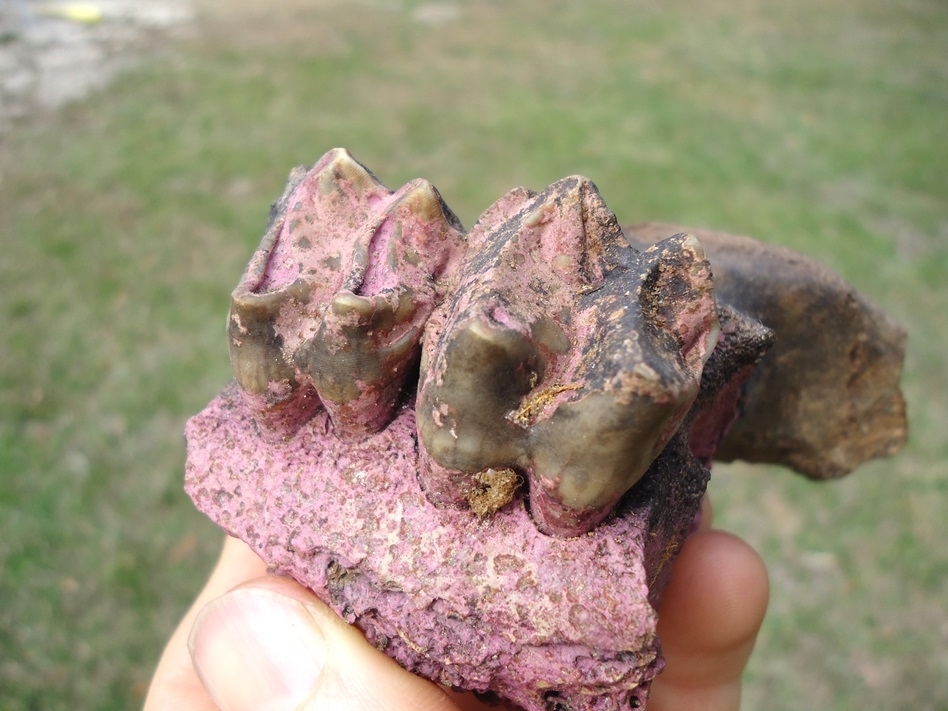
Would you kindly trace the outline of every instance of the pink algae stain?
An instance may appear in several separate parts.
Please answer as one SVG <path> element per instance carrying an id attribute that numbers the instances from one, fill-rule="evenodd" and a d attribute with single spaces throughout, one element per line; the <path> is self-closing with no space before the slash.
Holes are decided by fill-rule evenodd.
<path id="1" fill-rule="evenodd" d="M 386 262 L 393 249 L 396 229 L 396 222 L 395 215 L 390 213 L 376 229 L 369 241 L 368 250 L 368 261 L 359 292 L 364 295 L 374 295 L 398 286 L 400 280 L 398 272 Z"/>
<path id="2" fill-rule="evenodd" d="M 490 311 L 489 316 L 493 321 L 515 331 L 523 331 L 525 326 L 502 305 L 495 305 Z"/>

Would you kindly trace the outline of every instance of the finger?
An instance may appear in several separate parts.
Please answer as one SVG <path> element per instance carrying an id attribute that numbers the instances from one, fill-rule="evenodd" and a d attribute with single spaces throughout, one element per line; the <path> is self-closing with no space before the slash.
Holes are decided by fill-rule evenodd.
<path id="1" fill-rule="evenodd" d="M 329 711 L 364 709 L 418 709 L 422 711 L 458 711 L 442 688 L 412 675 L 367 642 L 357 630 L 345 623 L 311 593 L 289 579 L 269 577 L 243 585 L 212 602 L 199 614 L 190 638 L 191 656 L 199 676 L 221 711 L 319 709 Z"/>
<path id="2" fill-rule="evenodd" d="M 750 655 L 766 610 L 769 594 L 769 586 L 766 568 L 757 553 L 741 539 L 720 531 L 701 531 L 687 540 L 674 564 L 672 578 L 660 601 L 658 630 L 666 659 L 666 669 L 654 682 L 648 708 L 656 711 L 735 711 L 739 708 L 741 675 Z"/>
<path id="3" fill-rule="evenodd" d="M 247 545 L 235 538 L 227 537 L 217 564 L 203 589 L 172 635 L 157 666 L 144 707 L 145 711 L 162 711 L 173 708 L 182 711 L 216 711 L 216 707 L 204 689 L 194 671 L 187 645 L 188 635 L 198 613 L 208 602 L 241 583 L 265 574 L 267 566 Z"/>

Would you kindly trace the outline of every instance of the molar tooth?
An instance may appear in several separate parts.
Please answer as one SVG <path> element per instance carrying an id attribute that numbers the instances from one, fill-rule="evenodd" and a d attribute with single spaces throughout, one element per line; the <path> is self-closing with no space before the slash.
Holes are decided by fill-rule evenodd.
<path id="1" fill-rule="evenodd" d="M 488 467 L 510 467 L 525 472 L 530 485 L 532 514 L 540 530 L 558 535 L 578 535 L 597 525 L 625 493 L 638 482 L 680 426 L 698 391 L 701 369 L 715 341 L 718 327 L 709 270 L 700 241 L 684 235 L 668 240 L 645 256 L 631 249 L 592 181 L 575 175 L 557 182 L 541 194 L 516 191 L 485 212 L 468 238 L 471 247 L 461 273 L 462 288 L 445 312 L 434 315 L 443 335 L 426 341 L 422 382 L 416 411 L 422 452 L 422 480 L 433 501 L 457 501 L 450 487 L 471 490 L 471 475 Z"/>
<path id="2" fill-rule="evenodd" d="M 430 182 L 415 180 L 393 194 L 345 149 L 334 149 L 323 156 L 310 171 L 295 168 L 281 198 L 274 204 L 265 236 L 236 291 L 234 311 L 229 323 L 234 368 L 238 381 L 247 391 L 278 401 L 304 382 L 313 387 L 329 410 L 339 434 L 362 435 L 380 430 L 394 417 L 404 383 L 416 373 L 422 331 L 436 301 L 444 296 L 444 280 L 449 280 L 464 246 L 463 228 Z M 289 297 L 300 303 L 284 308 Z"/>

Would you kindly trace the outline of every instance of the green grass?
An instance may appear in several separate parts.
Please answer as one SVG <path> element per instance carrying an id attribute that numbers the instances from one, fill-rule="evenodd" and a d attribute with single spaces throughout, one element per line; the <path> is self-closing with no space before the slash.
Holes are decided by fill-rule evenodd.
<path id="1" fill-rule="evenodd" d="M 948 421 L 945 316 L 948 311 L 948 7 L 937 0 L 751 3 L 740 0 L 665 6 L 604 0 L 459 4 L 460 20 L 433 27 L 412 19 L 418 3 L 282 4 L 279 12 L 205 1 L 200 39 L 163 54 L 82 104 L 18 127 L 0 141 L 0 663 L 0 709 L 122 709 L 139 705 L 161 646 L 212 563 L 220 537 L 182 494 L 183 423 L 229 379 L 223 324 L 229 293 L 261 235 L 267 209 L 292 165 L 313 162 L 331 146 L 345 145 L 391 187 L 420 176 L 435 183 L 466 224 L 515 184 L 540 188 L 571 172 L 591 176 L 622 221 L 666 220 L 748 234 L 797 248 L 828 263 L 894 314 L 911 331 L 904 379 L 913 432 L 905 453 L 837 482 L 817 486 L 783 471 L 737 465 L 718 468 L 712 486 L 719 524 L 747 537 L 766 557 L 774 583 L 772 607 L 746 678 L 747 709 L 945 708 L 948 703 L 948 547 Z"/>

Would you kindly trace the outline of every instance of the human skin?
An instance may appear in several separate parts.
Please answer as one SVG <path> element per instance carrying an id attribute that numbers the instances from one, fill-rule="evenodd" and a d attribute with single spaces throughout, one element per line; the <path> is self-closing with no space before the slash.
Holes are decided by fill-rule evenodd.
<path id="1" fill-rule="evenodd" d="M 408 672 L 366 642 L 357 630 L 345 624 L 309 591 L 287 578 L 266 575 L 266 564 L 240 540 L 227 538 L 219 561 L 207 583 L 168 642 L 153 679 L 144 711 L 171 709 L 194 711 L 260 709 L 354 709 L 416 709 L 420 711 L 451 711 L 489 708 L 469 694 L 455 694 Z M 767 606 L 769 587 L 765 564 L 747 543 L 728 533 L 711 529 L 710 505 L 705 501 L 699 530 L 685 541 L 659 605 L 659 633 L 667 666 L 651 687 L 649 711 L 732 711 L 739 708 L 742 671 L 748 661 Z"/>

